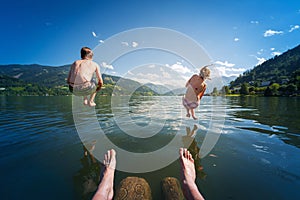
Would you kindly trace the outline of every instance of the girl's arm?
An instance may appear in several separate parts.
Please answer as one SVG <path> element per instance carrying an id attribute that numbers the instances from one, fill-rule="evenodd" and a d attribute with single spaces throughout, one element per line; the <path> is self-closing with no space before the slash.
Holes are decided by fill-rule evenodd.
<path id="1" fill-rule="evenodd" d="M 193 78 L 194 78 L 195 75 L 193 75 L 187 82 L 185 86 L 185 87 L 189 87 L 188 86 Z"/>
<path id="2" fill-rule="evenodd" d="M 201 99 L 203 96 L 205 92 L 206 88 L 206 84 L 204 84 L 203 89 L 199 94 L 198 96 L 198 100 L 202 100 Z"/>

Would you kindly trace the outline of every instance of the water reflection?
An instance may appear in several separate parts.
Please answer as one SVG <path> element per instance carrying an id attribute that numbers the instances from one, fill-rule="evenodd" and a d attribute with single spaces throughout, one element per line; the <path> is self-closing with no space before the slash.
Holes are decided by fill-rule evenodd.
<path id="1" fill-rule="evenodd" d="M 206 174 L 203 169 L 203 167 L 200 162 L 200 149 L 197 142 L 195 138 L 195 136 L 197 133 L 198 128 L 196 124 L 195 123 L 192 129 L 188 126 L 186 128 L 186 136 L 183 136 L 182 138 L 184 146 L 187 147 L 190 152 L 191 153 L 194 160 L 197 177 L 201 179 L 205 179 L 206 175 Z"/>
<path id="2" fill-rule="evenodd" d="M 77 195 L 78 199 L 91 199 L 95 192 L 97 188 L 100 181 L 100 173 L 101 163 L 93 156 L 93 152 L 95 148 L 96 142 L 97 141 L 93 141 L 89 144 L 87 144 L 83 145 L 83 155 L 81 159 L 80 158 L 80 162 L 82 166 L 81 168 L 73 177 L 74 184 Z"/>
<path id="3" fill-rule="evenodd" d="M 227 99 L 228 103 L 226 104 L 230 106 L 227 110 L 231 116 L 231 120 L 236 120 L 237 118 L 240 122 L 237 127 L 245 130 L 249 130 L 270 135 L 271 136 L 274 134 L 278 136 L 281 140 L 288 144 L 295 146 L 300 147 L 300 99 L 297 97 L 271 97 L 267 98 L 263 97 L 231 97 Z M 241 107 L 237 107 L 238 104 Z"/>
<path id="4" fill-rule="evenodd" d="M 260 97 L 230 97 L 221 99 L 226 105 L 226 120 L 222 135 L 210 155 L 200 160 L 199 151 L 204 138 L 201 126 L 208 127 L 211 111 L 209 105 L 204 103 L 201 108 L 201 120 L 197 126 L 183 124 L 182 139 L 186 143 L 190 143 L 189 149 L 193 156 L 197 172 L 197 181 L 204 185 L 203 192 L 208 199 L 252 199 L 257 198 L 272 199 L 285 198 L 299 199 L 300 173 L 299 153 L 300 149 L 300 103 L 299 98 L 272 97 L 268 98 Z M 101 168 L 100 163 L 88 152 L 95 152 L 100 145 L 95 145 L 96 141 L 89 140 L 90 143 L 83 147 L 77 134 L 72 116 L 72 97 L 0 97 L 1 112 L 0 121 L 0 163 L 2 183 L 0 193 L 4 199 L 37 199 L 46 194 L 48 199 L 90 199 L 99 183 Z M 178 131 L 179 117 L 173 117 L 181 111 L 169 105 L 168 112 L 165 116 L 167 125 L 157 137 L 138 140 L 125 135 L 116 127 L 110 105 L 110 97 L 99 97 L 97 101 L 96 112 L 99 124 L 105 133 L 114 143 L 123 148 L 137 152 L 151 151 L 167 144 Z M 117 171 L 115 180 L 116 186 L 124 178 L 128 176 L 139 176 L 145 178 L 150 184 L 154 199 L 161 199 L 161 180 L 168 175 L 179 179 L 179 163 L 177 159 L 165 168 L 149 173 L 134 174 Z M 130 104 L 133 118 L 147 124 L 146 111 L 140 119 L 134 116 L 140 114 L 137 108 L 142 107 L 146 104 L 151 105 L 158 97 L 146 99 L 143 103 Z M 213 155 L 218 155 L 218 159 L 212 159 Z M 173 103 L 174 100 L 163 97 Z M 86 127 L 89 131 L 93 131 L 90 127 Z M 78 194 L 74 195 L 74 187 Z"/>
<path id="5" fill-rule="evenodd" d="M 102 163 L 97 160 L 93 155 L 93 151 L 95 150 L 97 143 L 96 139 L 92 141 L 86 142 L 83 146 L 83 154 L 81 160 L 80 158 L 81 167 L 78 171 L 73 177 L 73 179 L 77 195 L 81 199 L 91 199 L 97 189 L 97 187 L 100 182 Z M 188 125 L 186 128 L 186 135 L 182 136 L 183 145 L 190 151 L 194 160 L 197 178 L 201 179 L 205 179 L 207 175 L 204 171 L 203 167 L 201 164 L 200 154 L 200 150 L 199 145 L 195 138 L 198 128 L 196 124 L 194 124 L 191 129 Z M 149 173 L 147 173 L 146 177 L 154 177 L 158 176 L 159 178 L 155 184 L 156 185 L 160 185 L 160 181 L 169 175 L 159 170 Z M 179 174 L 179 160 L 176 160 L 176 167 L 174 167 L 174 163 L 161 170 L 168 171 L 174 174 Z M 118 171 L 116 178 L 119 181 L 115 183 L 118 184 L 121 179 L 118 177 L 134 176 L 138 176 L 143 177 L 143 174 L 130 174 L 123 172 Z M 163 199 L 162 196 L 157 196 L 162 192 L 162 188 L 159 188 L 160 191 L 156 191 L 157 187 L 153 187 L 152 192 L 157 199 Z M 150 178 L 146 179 L 146 180 L 151 182 Z M 179 179 L 178 175 L 174 177 Z"/>

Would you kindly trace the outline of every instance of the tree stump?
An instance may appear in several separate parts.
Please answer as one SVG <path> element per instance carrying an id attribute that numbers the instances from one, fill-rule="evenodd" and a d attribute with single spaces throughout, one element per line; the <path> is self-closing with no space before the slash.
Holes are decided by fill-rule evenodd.
<path id="1" fill-rule="evenodd" d="M 151 191 L 150 187 L 148 183 L 145 179 L 137 177 L 128 177 L 124 179 L 123 179 L 120 183 L 117 190 L 116 189 L 116 194 L 114 199 L 119 200 L 152 200 Z"/>
<path id="2" fill-rule="evenodd" d="M 162 183 L 162 187 L 165 199 L 168 200 L 183 200 L 184 198 L 183 193 L 181 189 L 180 183 L 179 183 L 178 179 L 177 179 L 173 177 L 167 177 L 163 179 Z"/>

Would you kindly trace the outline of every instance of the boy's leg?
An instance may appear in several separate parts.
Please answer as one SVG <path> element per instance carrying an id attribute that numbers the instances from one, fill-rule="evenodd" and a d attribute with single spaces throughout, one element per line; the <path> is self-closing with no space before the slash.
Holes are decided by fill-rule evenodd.
<path id="1" fill-rule="evenodd" d="M 88 97 L 86 96 L 84 96 L 84 105 L 88 105 Z"/>

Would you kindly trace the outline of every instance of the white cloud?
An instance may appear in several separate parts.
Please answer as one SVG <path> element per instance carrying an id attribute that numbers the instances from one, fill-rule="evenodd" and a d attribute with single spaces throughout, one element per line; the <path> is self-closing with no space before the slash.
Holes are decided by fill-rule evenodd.
<path id="1" fill-rule="evenodd" d="M 125 46 L 129 46 L 129 43 L 127 42 L 121 42 L 121 44 Z"/>
<path id="2" fill-rule="evenodd" d="M 269 37 L 274 35 L 283 34 L 283 31 L 277 31 L 269 29 L 270 30 L 265 31 L 264 36 L 265 37 Z"/>
<path id="3" fill-rule="evenodd" d="M 217 61 L 214 63 L 221 66 L 217 66 L 216 68 L 219 72 L 221 76 L 227 76 L 225 77 L 234 76 L 238 76 L 245 71 L 247 70 L 244 68 L 239 68 L 233 67 L 236 65 L 232 63 L 230 63 L 227 61 L 221 62 L 223 61 Z"/>
<path id="4" fill-rule="evenodd" d="M 256 65 L 256 66 L 260 65 L 266 61 L 266 59 L 262 57 L 261 58 L 257 57 L 256 56 L 257 61 L 258 61 Z"/>
<path id="5" fill-rule="evenodd" d="M 138 43 L 136 42 L 132 42 L 132 47 L 134 47 L 134 48 L 138 46 Z"/>
<path id="6" fill-rule="evenodd" d="M 264 50 L 265 49 L 261 49 L 256 53 L 259 55 L 261 55 Z"/>
<path id="7" fill-rule="evenodd" d="M 135 75 L 130 71 L 128 71 L 127 74 L 133 76 L 131 75 Z"/>
<path id="8" fill-rule="evenodd" d="M 274 51 L 276 49 L 274 48 L 270 48 L 271 51 Z"/>
<path id="9" fill-rule="evenodd" d="M 171 75 L 167 72 L 162 72 L 162 74 L 163 78 L 170 79 L 171 77 Z"/>
<path id="10" fill-rule="evenodd" d="M 93 37 L 97 38 L 98 37 L 96 33 L 93 31 L 92 33 Z"/>
<path id="11" fill-rule="evenodd" d="M 182 65 L 182 63 L 178 62 L 176 62 L 176 63 L 170 66 L 169 64 L 166 64 L 166 66 L 171 68 L 173 70 L 179 73 L 185 74 L 187 73 L 191 73 L 192 71 L 187 67 Z"/>
<path id="12" fill-rule="evenodd" d="M 282 54 L 281 52 L 272 52 L 271 55 L 274 56 L 278 56 Z"/>
<path id="13" fill-rule="evenodd" d="M 250 21 L 251 24 L 259 24 L 259 22 L 257 21 Z"/>
<path id="14" fill-rule="evenodd" d="M 129 47 L 134 47 L 134 48 L 138 46 L 139 44 L 136 42 L 132 42 L 131 44 L 128 42 L 124 41 L 120 43 L 123 45 Z"/>
<path id="15" fill-rule="evenodd" d="M 237 68 L 231 67 L 220 66 L 216 67 L 216 68 L 222 77 L 223 76 L 227 76 L 225 77 L 234 76 L 238 76 L 244 72 L 245 71 L 247 70 L 244 68 Z"/>
<path id="16" fill-rule="evenodd" d="M 230 63 L 227 61 L 224 62 L 220 61 L 216 61 L 215 64 L 221 65 L 227 67 L 233 67 L 236 65 L 232 63 Z"/>
<path id="17" fill-rule="evenodd" d="M 235 43 L 236 42 L 240 40 L 239 38 L 234 38 Z"/>
<path id="18" fill-rule="evenodd" d="M 300 26 L 298 25 L 294 25 L 296 26 L 291 26 L 290 30 L 289 31 L 289 32 L 293 32 L 295 30 L 300 28 Z"/>
<path id="19" fill-rule="evenodd" d="M 104 43 L 104 41 L 103 40 L 99 40 L 99 43 Z"/>
<path id="20" fill-rule="evenodd" d="M 108 69 L 112 70 L 115 68 L 113 66 L 106 63 L 107 62 L 102 62 L 101 65 L 102 67 Z"/>

